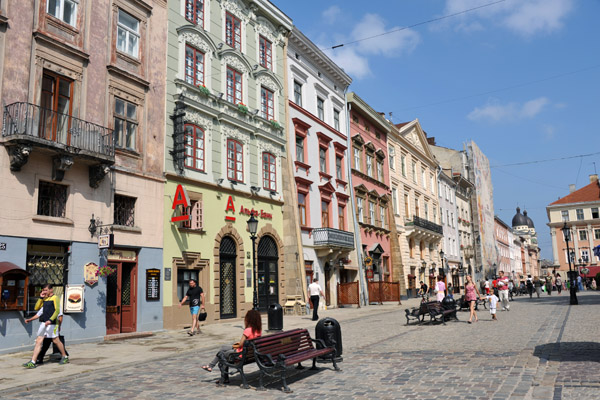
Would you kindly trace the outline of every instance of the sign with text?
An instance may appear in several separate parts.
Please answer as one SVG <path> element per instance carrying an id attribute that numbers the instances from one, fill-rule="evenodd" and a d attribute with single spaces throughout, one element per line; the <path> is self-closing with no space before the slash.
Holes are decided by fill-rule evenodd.
<path id="1" fill-rule="evenodd" d="M 273 218 L 272 214 L 263 210 L 250 209 L 242 205 L 239 210 L 239 214 L 250 216 L 252 215 L 259 218 L 266 219 L 271 219 Z M 227 213 L 230 212 L 231 214 L 225 216 L 225 220 L 233 222 L 237 219 L 232 214 L 236 215 L 235 214 L 236 210 L 232 196 L 228 196 L 225 212 Z"/>
<path id="2" fill-rule="evenodd" d="M 146 272 L 146 301 L 156 300 L 160 299 L 160 269 L 147 269 Z"/>

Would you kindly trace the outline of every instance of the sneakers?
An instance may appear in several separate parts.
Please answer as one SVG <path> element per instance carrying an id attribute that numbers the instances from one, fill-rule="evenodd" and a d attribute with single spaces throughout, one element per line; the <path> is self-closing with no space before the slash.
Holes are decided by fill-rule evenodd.
<path id="1" fill-rule="evenodd" d="M 60 361 L 59 360 L 59 365 L 63 365 L 69 363 L 69 358 L 67 357 L 62 357 Z"/>
<path id="2" fill-rule="evenodd" d="M 34 362 L 30 361 L 22 365 L 27 369 L 34 369 L 36 368 L 36 364 Z"/>

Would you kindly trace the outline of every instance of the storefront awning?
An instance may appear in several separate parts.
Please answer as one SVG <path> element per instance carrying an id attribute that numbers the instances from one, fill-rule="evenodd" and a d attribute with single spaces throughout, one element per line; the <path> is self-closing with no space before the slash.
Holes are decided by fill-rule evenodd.
<path id="1" fill-rule="evenodd" d="M 16 271 L 25 273 L 25 274 L 29 275 L 29 273 L 25 270 L 14 264 L 10 262 L 0 262 L 0 275 L 2 275 L 10 271 L 16 270 Z"/>

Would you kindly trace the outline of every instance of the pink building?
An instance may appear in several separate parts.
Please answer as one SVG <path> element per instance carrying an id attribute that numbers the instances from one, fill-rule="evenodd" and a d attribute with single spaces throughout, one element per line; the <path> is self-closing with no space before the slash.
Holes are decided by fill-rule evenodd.
<path id="1" fill-rule="evenodd" d="M 377 280 L 392 281 L 392 269 L 390 259 L 390 225 L 387 208 L 391 205 L 391 196 L 389 176 L 389 169 L 384 165 L 388 156 L 387 145 L 387 139 L 390 129 L 390 125 L 384 117 L 375 111 L 363 100 L 354 93 L 349 93 L 347 97 L 350 120 L 350 125 L 352 181 L 356 203 L 356 216 L 359 226 L 366 273 L 368 281 Z"/>
<path id="2" fill-rule="evenodd" d="M 510 276 L 511 266 L 510 252 L 509 231 L 510 227 L 497 216 L 496 215 L 494 221 L 495 227 L 494 232 L 495 236 L 496 246 L 498 250 L 498 259 L 496 264 L 495 275 L 499 271 L 503 271 L 512 278 L 514 276 Z"/>

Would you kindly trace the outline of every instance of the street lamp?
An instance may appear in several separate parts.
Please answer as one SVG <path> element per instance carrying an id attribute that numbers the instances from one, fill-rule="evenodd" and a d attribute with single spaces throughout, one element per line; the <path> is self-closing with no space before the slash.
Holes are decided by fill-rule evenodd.
<path id="1" fill-rule="evenodd" d="M 575 286 L 576 282 L 574 278 L 574 274 L 572 270 L 571 263 L 571 252 L 569 248 L 569 242 L 571 239 L 571 233 L 570 229 L 565 221 L 562 231 L 567 248 L 567 255 L 569 267 L 569 273 L 568 273 L 570 284 L 570 305 L 577 305 L 578 303 L 576 292 L 576 288 Z M 573 256 L 574 259 L 574 253 Z"/>
<path id="2" fill-rule="evenodd" d="M 252 253 L 253 277 L 254 275 L 253 284 L 253 309 L 257 311 L 259 307 L 258 303 L 257 286 L 256 254 L 255 253 L 256 246 L 255 244 L 257 236 L 256 235 L 258 225 L 258 221 L 252 213 L 250 219 L 247 221 L 248 229 L 250 233 L 250 237 L 252 241 Z"/>

